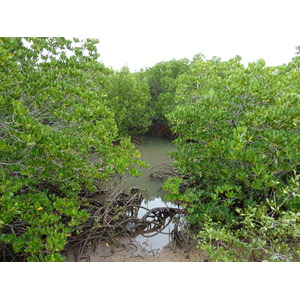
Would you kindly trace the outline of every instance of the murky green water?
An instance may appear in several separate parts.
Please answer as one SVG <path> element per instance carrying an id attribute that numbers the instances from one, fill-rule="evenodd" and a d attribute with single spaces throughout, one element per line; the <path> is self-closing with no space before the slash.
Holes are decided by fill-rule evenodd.
<path id="1" fill-rule="evenodd" d="M 152 200 L 163 197 L 164 193 L 165 192 L 161 191 L 162 181 L 157 178 L 151 178 L 150 174 L 162 166 L 162 164 L 172 164 L 173 160 L 168 154 L 169 151 L 175 150 L 175 146 L 170 141 L 160 138 L 155 138 L 144 136 L 140 138 L 143 144 L 138 148 L 141 152 L 141 159 L 147 162 L 151 166 L 147 169 L 141 169 L 143 175 L 138 177 L 131 177 L 127 178 L 125 185 L 126 188 L 137 187 L 141 190 L 147 199 Z M 152 204 L 154 205 L 154 201 Z"/>
<path id="2" fill-rule="evenodd" d="M 151 178 L 149 174 L 165 165 L 171 165 L 173 161 L 168 152 L 175 150 L 175 146 L 172 142 L 165 139 L 144 136 L 140 138 L 143 144 L 138 148 L 141 152 L 141 159 L 147 162 L 151 166 L 147 169 L 142 170 L 142 176 L 138 177 L 129 177 L 125 183 L 125 190 L 134 187 L 139 188 L 146 200 L 141 203 L 141 206 L 151 209 L 158 207 L 178 207 L 168 202 L 164 202 L 165 192 L 161 189 L 163 181 L 157 178 Z M 170 242 L 170 233 L 173 229 L 174 225 L 171 219 L 169 225 L 165 227 L 162 231 L 154 232 L 143 232 L 136 237 L 136 240 L 146 252 L 155 254 L 166 245 Z M 141 218 L 148 210 L 140 209 L 138 213 L 138 217 Z"/>

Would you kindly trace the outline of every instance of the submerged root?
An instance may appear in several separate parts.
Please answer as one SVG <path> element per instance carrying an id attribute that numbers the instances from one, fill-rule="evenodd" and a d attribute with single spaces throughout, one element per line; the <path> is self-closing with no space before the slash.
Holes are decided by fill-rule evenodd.
<path id="1" fill-rule="evenodd" d="M 179 176 L 179 174 L 177 168 L 171 165 L 171 163 L 163 163 L 158 165 L 157 165 L 150 168 L 148 170 L 150 173 L 150 177 L 152 178 L 156 178 L 160 179 L 164 181 L 169 178 L 177 176 Z"/>
<path id="2" fill-rule="evenodd" d="M 184 210 L 178 208 L 164 207 L 160 207 L 152 209 L 151 210 L 140 205 L 144 199 L 138 188 L 133 188 L 127 193 L 121 191 L 111 199 L 103 200 L 98 200 L 94 198 L 89 199 L 89 207 L 88 211 L 91 217 L 88 222 L 78 228 L 79 233 L 75 236 L 69 237 L 65 255 L 70 251 L 76 251 L 75 257 L 77 261 L 83 258 L 86 251 L 91 248 L 94 250 L 99 242 L 104 241 L 111 245 L 115 245 L 120 237 L 126 237 L 132 238 L 140 234 L 147 234 L 152 233 L 155 235 L 162 231 L 170 222 L 172 217 L 176 215 L 183 214 Z M 138 213 L 139 209 L 143 209 L 147 211 L 142 218 L 138 218 Z"/>

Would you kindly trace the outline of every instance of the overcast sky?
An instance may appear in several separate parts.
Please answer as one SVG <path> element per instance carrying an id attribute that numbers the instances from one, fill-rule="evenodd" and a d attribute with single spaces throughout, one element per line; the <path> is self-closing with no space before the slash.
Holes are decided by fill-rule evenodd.
<path id="1" fill-rule="evenodd" d="M 208 57 L 219 56 L 224 59 L 229 59 L 238 54 L 242 56 L 244 62 L 254 61 L 262 57 L 271 65 L 281 64 L 289 61 L 295 54 L 295 47 L 300 45 L 300 18 L 299 14 L 300 1 L 285 1 L 246 0 L 232 1 L 228 0 L 188 1 L 162 1 L 128 1 L 138 3 L 129 9 L 126 1 L 121 5 L 115 6 L 113 0 L 107 7 L 112 9 L 118 7 L 118 11 L 114 15 L 113 20 L 108 16 L 104 17 L 103 32 L 99 31 L 101 57 L 104 62 L 116 68 L 126 64 L 133 70 L 152 65 L 159 61 L 185 57 L 192 58 L 196 53 L 201 53 Z"/>
<path id="2" fill-rule="evenodd" d="M 198 0 L 171 1 L 167 0 L 138 0 L 78 1 L 54 0 L 43 3 L 39 1 L 21 1 L 16 5 L 14 0 L 10 0 L 5 4 L 7 13 L 1 16 L 1 26 L 5 34 L 22 36 L 27 35 L 34 36 L 67 36 L 94 37 L 100 40 L 99 50 L 101 61 L 106 65 L 118 69 L 127 64 L 132 71 L 145 67 L 153 66 L 156 62 L 187 57 L 191 59 L 196 53 L 202 53 L 208 58 L 218 56 L 225 60 L 238 55 L 242 56 L 244 64 L 264 57 L 268 65 L 276 65 L 288 62 L 295 54 L 295 47 L 300 45 L 300 19 L 299 15 L 300 1 L 296 0 Z"/>

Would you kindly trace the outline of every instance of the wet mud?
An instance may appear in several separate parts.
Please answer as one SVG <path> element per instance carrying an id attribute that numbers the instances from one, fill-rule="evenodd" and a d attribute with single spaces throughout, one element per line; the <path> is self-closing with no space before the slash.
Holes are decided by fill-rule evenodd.
<path id="1" fill-rule="evenodd" d="M 98 243 L 97 247 L 90 247 L 85 254 L 79 257 L 74 252 L 67 255 L 67 262 L 207 262 L 209 259 L 206 253 L 196 248 L 196 243 L 194 242 L 184 247 L 178 247 L 171 242 L 163 248 L 153 249 L 149 249 L 149 245 L 144 242 L 140 243 L 133 239 L 127 238 L 122 238 L 115 241 L 115 244 L 110 244 L 104 241 Z"/>

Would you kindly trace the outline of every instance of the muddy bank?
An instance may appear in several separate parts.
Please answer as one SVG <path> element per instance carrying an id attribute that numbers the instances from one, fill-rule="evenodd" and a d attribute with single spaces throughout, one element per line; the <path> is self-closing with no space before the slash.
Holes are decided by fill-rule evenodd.
<path id="1" fill-rule="evenodd" d="M 159 251 L 158 249 L 152 249 L 150 252 L 147 248 L 147 245 L 139 243 L 137 241 L 127 238 L 122 238 L 115 241 L 115 244 L 110 244 L 104 241 L 99 242 L 96 247 L 91 247 L 80 257 L 77 256 L 75 252 L 68 254 L 66 262 L 206 262 L 210 260 L 204 251 L 197 250 L 195 241 L 184 247 L 178 247 L 172 242 Z"/>

